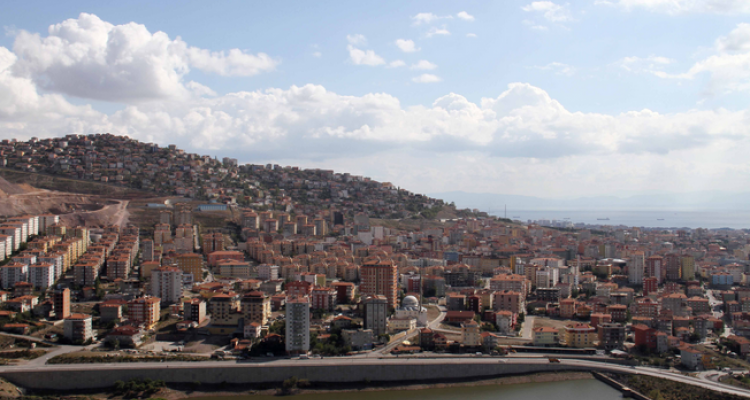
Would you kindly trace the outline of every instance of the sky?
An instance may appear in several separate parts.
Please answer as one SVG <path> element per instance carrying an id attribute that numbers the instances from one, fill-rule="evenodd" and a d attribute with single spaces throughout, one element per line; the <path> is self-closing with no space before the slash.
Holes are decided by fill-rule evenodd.
<path id="1" fill-rule="evenodd" d="M 163 145 L 174 144 L 190 152 L 237 159 L 242 163 L 291 165 L 364 175 L 421 193 L 460 191 L 560 198 L 564 197 L 710 191 L 744 192 L 750 183 L 750 96 L 750 2 L 743 0 L 655 0 L 505 1 L 256 2 L 200 1 L 122 2 L 6 2 L 0 17 L 0 139 L 26 139 L 109 132 Z"/>

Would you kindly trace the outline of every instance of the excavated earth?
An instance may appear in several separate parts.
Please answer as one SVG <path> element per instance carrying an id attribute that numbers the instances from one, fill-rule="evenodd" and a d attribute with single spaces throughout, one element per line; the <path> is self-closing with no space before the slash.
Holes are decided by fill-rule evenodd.
<path id="1" fill-rule="evenodd" d="M 99 196 L 47 190 L 35 188 L 27 184 L 13 184 L 0 177 L 0 217 L 10 217 L 29 214 L 34 215 L 51 213 L 60 215 L 62 223 L 69 226 L 74 226 L 78 225 L 91 227 L 113 225 L 124 226 L 128 221 L 127 200 L 111 199 Z"/>

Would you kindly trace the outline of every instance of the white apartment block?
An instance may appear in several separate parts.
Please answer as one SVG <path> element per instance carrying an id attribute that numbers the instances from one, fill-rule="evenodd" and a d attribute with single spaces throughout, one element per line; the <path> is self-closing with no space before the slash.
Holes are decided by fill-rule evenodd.
<path id="1" fill-rule="evenodd" d="M 13 288 L 16 283 L 21 282 L 27 282 L 28 274 L 28 265 L 24 264 L 16 263 L 12 262 L 4 266 L 0 267 L 0 279 L 2 282 L 2 289 L 9 289 Z"/>
<path id="2" fill-rule="evenodd" d="M 28 269 L 29 273 L 29 282 L 35 287 L 33 288 L 45 289 L 52 286 L 55 281 L 55 266 L 52 264 L 46 263 L 32 264 Z"/>
<path id="3" fill-rule="evenodd" d="M 151 291 L 152 296 L 159 298 L 165 303 L 179 303 L 183 294 L 183 273 L 181 269 L 174 267 L 160 267 L 162 268 L 157 268 L 152 271 Z"/>
<path id="4" fill-rule="evenodd" d="M 4 226 L 0 226 L 0 234 L 6 235 L 10 237 L 11 243 L 11 252 L 19 250 L 20 245 L 21 241 L 21 229 L 18 227 L 6 225 L 2 225 Z M 10 252 L 6 255 L 10 256 Z"/>
<path id="5" fill-rule="evenodd" d="M 627 264 L 628 272 L 628 282 L 631 284 L 635 284 L 640 285 L 643 283 L 645 260 L 643 252 L 639 254 L 632 254 Z"/>
<path id="6" fill-rule="evenodd" d="M 310 305 L 307 297 L 289 297 L 286 302 L 286 329 L 285 333 L 286 351 L 295 354 L 302 353 L 306 354 L 309 350 L 310 346 Z"/>
<path id="7" fill-rule="evenodd" d="M 264 281 L 273 280 L 277 280 L 279 276 L 279 266 L 273 265 L 261 264 L 263 265 L 258 266 L 258 279 Z"/>
<path id="8" fill-rule="evenodd" d="M 56 280 L 60 278 L 62 274 L 63 264 L 63 255 L 57 255 L 55 256 L 48 253 L 47 255 L 38 257 L 38 263 L 52 264 L 54 267 L 54 276 Z"/>

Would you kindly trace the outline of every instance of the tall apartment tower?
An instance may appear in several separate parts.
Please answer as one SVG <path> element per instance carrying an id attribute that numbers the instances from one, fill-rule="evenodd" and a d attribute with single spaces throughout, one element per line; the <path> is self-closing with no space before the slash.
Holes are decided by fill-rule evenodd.
<path id="1" fill-rule="evenodd" d="M 628 283 L 635 285 L 641 285 L 643 282 L 644 272 L 645 258 L 643 252 L 637 252 L 631 256 L 627 265 L 628 269 Z"/>
<path id="2" fill-rule="evenodd" d="M 63 289 L 56 289 L 53 293 L 53 305 L 56 319 L 61 320 L 65 319 L 71 315 L 70 310 L 70 290 L 67 288 Z"/>
<path id="3" fill-rule="evenodd" d="M 382 295 L 387 299 L 387 303 L 390 308 L 396 309 L 398 300 L 397 294 L 398 286 L 397 282 L 398 278 L 398 271 L 397 266 L 391 260 L 379 261 L 365 262 L 360 269 L 361 283 L 360 290 L 363 297 L 369 296 Z"/>
<path id="4" fill-rule="evenodd" d="M 688 255 L 681 257 L 682 279 L 686 281 L 695 279 L 695 257 Z"/>
<path id="5" fill-rule="evenodd" d="M 387 333 L 388 302 L 385 296 L 379 295 L 375 295 L 366 298 L 364 302 L 365 309 L 364 328 L 367 329 L 372 329 L 374 335 L 378 335 Z"/>
<path id="6" fill-rule="evenodd" d="M 217 251 L 224 251 L 223 236 L 221 233 L 209 233 L 207 234 L 203 234 L 201 238 L 202 249 L 204 254 L 208 254 Z"/>
<path id="7" fill-rule="evenodd" d="M 159 298 L 166 304 L 178 303 L 181 300 L 183 292 L 183 272 L 180 268 L 165 266 L 152 270 L 151 291 L 152 296 Z"/>
<path id="8" fill-rule="evenodd" d="M 309 351 L 310 345 L 310 305 L 307 297 L 289 297 L 286 301 L 286 323 L 285 340 L 287 353 L 294 354 L 305 354 Z"/>
<path id="9" fill-rule="evenodd" d="M 192 207 L 188 204 L 177 204 L 175 207 L 175 211 L 174 224 L 177 225 L 184 225 L 182 224 L 192 225 Z"/>
<path id="10" fill-rule="evenodd" d="M 664 279 L 666 275 L 666 269 L 664 263 L 664 258 L 660 256 L 650 256 L 646 260 L 644 271 L 644 277 L 653 277 L 657 279 L 657 283 L 661 283 Z"/>

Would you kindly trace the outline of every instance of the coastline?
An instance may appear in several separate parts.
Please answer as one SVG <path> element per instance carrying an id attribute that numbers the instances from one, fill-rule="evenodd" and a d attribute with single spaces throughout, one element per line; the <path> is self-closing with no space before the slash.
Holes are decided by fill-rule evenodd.
<path id="1" fill-rule="evenodd" d="M 291 395 L 295 396 L 299 395 L 332 393 L 415 390 L 450 388 L 457 387 L 468 387 L 497 385 L 498 386 L 535 383 L 557 382 L 573 380 L 581 380 L 596 379 L 590 372 L 544 372 L 524 375 L 505 376 L 491 379 L 469 380 L 450 382 L 418 382 L 410 384 L 389 384 L 377 383 L 371 384 L 363 383 L 340 385 L 336 388 L 322 386 L 295 390 Z M 279 394 L 279 390 L 274 388 L 259 390 L 255 389 L 247 390 L 242 390 L 238 388 L 238 390 L 230 390 L 222 389 L 207 391 L 188 391 L 173 389 L 166 389 L 154 395 L 169 400 L 190 399 L 194 400 L 211 399 L 218 397 L 226 397 L 227 399 L 238 396 L 273 396 Z"/>

